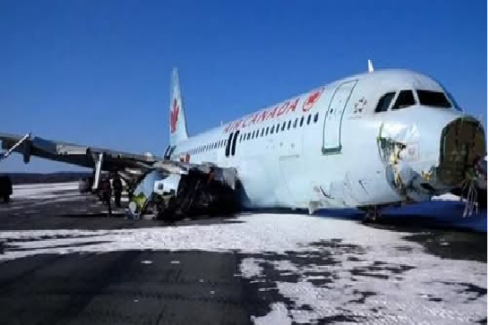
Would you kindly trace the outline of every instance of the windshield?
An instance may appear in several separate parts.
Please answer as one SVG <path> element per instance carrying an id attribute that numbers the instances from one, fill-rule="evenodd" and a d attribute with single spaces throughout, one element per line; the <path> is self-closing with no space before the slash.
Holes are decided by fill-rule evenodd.
<path id="1" fill-rule="evenodd" d="M 394 96 L 395 96 L 395 92 L 390 92 L 381 97 L 375 110 L 375 112 L 382 112 L 387 111 L 391 103 Z"/>
<path id="2" fill-rule="evenodd" d="M 450 108 L 451 104 L 444 93 L 443 92 L 424 90 L 417 90 L 417 94 L 421 105 L 436 107 L 446 108 Z"/>
<path id="3" fill-rule="evenodd" d="M 411 90 L 401 90 L 399 94 L 393 107 L 392 110 L 395 110 L 404 108 L 412 106 L 416 104 L 416 102 L 413 94 Z"/>

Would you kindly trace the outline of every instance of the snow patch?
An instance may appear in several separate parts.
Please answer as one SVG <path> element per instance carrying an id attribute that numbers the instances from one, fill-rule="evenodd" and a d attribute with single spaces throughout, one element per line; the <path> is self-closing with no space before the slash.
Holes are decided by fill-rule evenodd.
<path id="1" fill-rule="evenodd" d="M 439 201 L 461 201 L 461 199 L 459 196 L 449 193 L 433 197 L 432 200 Z"/>
<path id="2" fill-rule="evenodd" d="M 41 184 L 36 184 L 14 185 L 13 188 L 13 193 L 11 197 L 13 199 L 47 199 L 58 198 L 66 193 L 59 193 L 64 191 L 69 192 L 77 191 L 75 195 L 78 195 L 78 182 L 70 182 L 68 183 L 63 183 Z"/>
<path id="3" fill-rule="evenodd" d="M 255 325 L 285 325 L 292 324 L 291 318 L 288 315 L 288 310 L 286 306 L 282 303 L 275 303 L 271 305 L 271 310 L 267 315 L 260 317 L 251 316 L 251 319 Z"/>
<path id="4" fill-rule="evenodd" d="M 258 261 L 262 261 L 252 258 L 247 258 L 243 259 L 240 265 L 240 270 L 242 274 L 244 277 L 249 278 L 260 276 L 263 270 L 263 268 L 259 265 Z"/>

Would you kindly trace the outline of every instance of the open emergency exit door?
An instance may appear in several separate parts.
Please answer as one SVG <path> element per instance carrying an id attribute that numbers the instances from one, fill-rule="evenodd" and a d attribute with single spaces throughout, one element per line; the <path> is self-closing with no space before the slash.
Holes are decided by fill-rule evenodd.
<path id="1" fill-rule="evenodd" d="M 325 117 L 323 137 L 323 145 L 322 152 L 326 154 L 331 153 L 339 153 L 341 150 L 341 129 L 342 119 L 344 112 L 353 90 L 358 80 L 353 80 L 342 83 L 338 86 L 331 101 Z"/>

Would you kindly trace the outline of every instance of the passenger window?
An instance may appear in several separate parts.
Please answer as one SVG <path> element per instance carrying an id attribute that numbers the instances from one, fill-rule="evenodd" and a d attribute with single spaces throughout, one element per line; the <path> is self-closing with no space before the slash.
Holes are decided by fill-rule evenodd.
<path id="1" fill-rule="evenodd" d="M 251 135 L 250 131 L 248 134 L 247 132 L 247 140 L 250 140 L 251 136 Z"/>
<path id="2" fill-rule="evenodd" d="M 314 123 L 317 123 L 319 117 L 319 113 L 317 112 L 314 117 L 314 121 L 313 119 Z"/>
<path id="3" fill-rule="evenodd" d="M 299 127 L 302 127 L 303 125 L 304 120 L 304 116 L 302 116 L 300 120 Z"/>
<path id="4" fill-rule="evenodd" d="M 309 125 L 311 120 L 311 115 L 312 114 L 308 115 L 307 121 L 307 125 Z"/>
<path id="5" fill-rule="evenodd" d="M 286 122 L 284 122 L 282 126 L 281 131 L 284 131 L 286 126 Z"/>
<path id="6" fill-rule="evenodd" d="M 392 109 L 393 110 L 401 109 L 412 106 L 416 104 L 413 94 L 414 93 L 410 90 L 404 90 L 400 92 Z"/>
<path id="7" fill-rule="evenodd" d="M 288 123 L 287 130 L 289 130 L 291 126 L 291 120 L 289 120 Z"/>
<path id="8" fill-rule="evenodd" d="M 267 136 L 269 132 L 269 127 L 266 127 L 265 135 Z"/>
<path id="9" fill-rule="evenodd" d="M 391 93 L 387 93 L 381 97 L 375 110 L 375 112 L 382 112 L 387 111 L 390 106 L 391 103 L 394 96 L 395 96 L 395 92 L 389 92 Z"/>
<path id="10" fill-rule="evenodd" d="M 276 126 L 272 126 L 270 130 L 270 134 L 273 134 L 274 132 L 274 127 Z"/>
<path id="11" fill-rule="evenodd" d="M 298 118 L 296 118 L 293 125 L 293 128 L 296 128 L 297 126 Z"/>
<path id="12" fill-rule="evenodd" d="M 276 133 L 278 133 L 280 128 L 280 124 L 277 124 L 276 127 Z"/>
<path id="13" fill-rule="evenodd" d="M 261 137 L 265 136 L 264 135 L 265 130 L 266 129 L 262 128 L 261 133 Z"/>

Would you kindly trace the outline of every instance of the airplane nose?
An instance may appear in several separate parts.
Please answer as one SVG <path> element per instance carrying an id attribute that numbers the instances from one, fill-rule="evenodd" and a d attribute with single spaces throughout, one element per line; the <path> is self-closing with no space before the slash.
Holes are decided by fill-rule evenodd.
<path id="1" fill-rule="evenodd" d="M 462 182 L 472 176 L 467 174 L 472 171 L 480 159 L 486 156 L 485 132 L 480 122 L 474 118 L 465 116 L 455 119 L 444 127 L 442 131 L 441 137 L 439 159 L 439 165 L 436 170 L 438 180 L 446 186 L 455 187 L 460 186 Z"/>
<path id="2" fill-rule="evenodd" d="M 486 156 L 485 136 L 484 129 L 479 121 L 469 116 L 457 115 L 451 112 L 427 111 L 428 118 L 415 120 L 411 115 L 400 117 L 396 120 L 383 123 L 378 133 L 378 149 L 380 156 L 386 167 L 386 174 L 389 182 L 400 195 L 415 201 L 427 200 L 434 195 L 445 193 L 453 189 L 461 187 L 468 180 L 475 180 L 476 166 L 480 159 Z"/>

